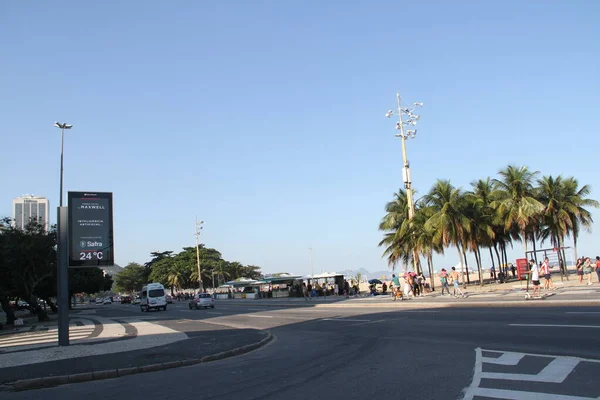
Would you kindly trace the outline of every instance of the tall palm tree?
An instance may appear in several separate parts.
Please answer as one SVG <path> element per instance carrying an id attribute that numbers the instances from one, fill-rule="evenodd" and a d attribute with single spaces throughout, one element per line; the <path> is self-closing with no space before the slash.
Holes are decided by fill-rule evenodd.
<path id="1" fill-rule="evenodd" d="M 525 166 L 520 167 L 509 165 L 504 169 L 499 171 L 500 179 L 493 179 L 495 189 L 492 194 L 494 200 L 491 204 L 503 221 L 505 231 L 519 235 L 524 244 L 525 252 L 527 252 L 527 233 L 531 226 L 537 221 L 543 210 L 543 206 L 536 198 L 533 184 L 535 177 L 540 173 L 536 171 L 532 172 Z"/>
<path id="2" fill-rule="evenodd" d="M 579 186 L 578 181 L 572 177 L 564 179 L 564 186 L 566 201 L 566 208 L 571 217 L 572 225 L 569 233 L 573 238 L 575 250 L 576 250 L 578 237 L 582 229 L 589 231 L 593 223 L 592 214 L 585 207 L 600 208 L 600 203 L 596 200 L 587 198 L 591 191 L 591 187 L 588 185 Z"/>
<path id="3" fill-rule="evenodd" d="M 463 253 L 465 246 L 465 240 L 471 228 L 469 219 L 465 213 L 466 207 L 466 200 L 461 188 L 456 188 L 447 180 L 438 180 L 426 196 L 424 196 L 424 204 L 430 208 L 431 215 L 425 224 L 425 228 L 434 232 L 433 237 L 434 242 L 439 242 L 445 246 L 454 245 L 457 249 L 463 277 L 465 274 L 465 267 L 463 263 Z M 463 281 L 466 285 L 464 278 Z"/>
<path id="4" fill-rule="evenodd" d="M 444 247 L 440 241 L 435 242 L 434 237 L 435 232 L 431 229 L 426 229 L 425 225 L 427 221 L 432 215 L 432 209 L 425 207 L 418 207 L 412 222 L 413 222 L 414 233 L 416 238 L 416 248 L 418 248 L 421 254 L 426 257 L 432 290 L 435 289 L 434 276 L 433 253 L 443 254 L 444 250 Z"/>
<path id="5" fill-rule="evenodd" d="M 480 284 L 483 285 L 483 277 L 482 262 L 480 246 L 488 247 L 493 266 L 494 262 L 492 249 L 496 236 L 494 228 L 497 223 L 496 213 L 491 206 L 492 200 L 493 185 L 489 177 L 475 181 L 471 183 L 472 190 L 466 193 L 466 198 L 469 205 L 469 213 L 471 217 L 471 232 L 469 244 L 470 250 L 474 252 L 478 267 Z"/>

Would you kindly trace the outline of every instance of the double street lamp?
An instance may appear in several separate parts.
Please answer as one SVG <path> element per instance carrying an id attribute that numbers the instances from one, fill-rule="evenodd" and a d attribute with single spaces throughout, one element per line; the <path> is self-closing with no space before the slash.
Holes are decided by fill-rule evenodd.
<path id="1" fill-rule="evenodd" d="M 64 156 L 63 158 L 64 142 L 64 130 L 67 129 L 67 130 L 72 128 L 72 125 L 70 125 L 64 122 L 62 123 L 56 122 L 55 121 L 54 126 L 60 129 L 61 129 L 61 148 L 60 181 L 60 198 L 59 202 L 61 208 L 63 204 L 63 162 Z"/>
<path id="2" fill-rule="evenodd" d="M 414 113 L 416 109 L 424 106 L 422 102 L 413 103 L 411 107 L 403 107 L 401 103 L 401 96 L 397 92 L 397 111 L 389 110 L 385 115 L 387 119 L 397 114 L 399 120 L 396 124 L 396 128 L 399 132 L 395 136 L 401 138 L 403 162 L 402 176 L 407 195 L 409 218 L 410 221 L 414 218 L 415 210 L 410 168 L 410 164 L 407 157 L 406 144 L 407 139 L 415 138 L 417 133 L 416 129 L 404 129 L 416 126 L 417 122 L 421 117 Z M 419 273 L 418 256 L 418 252 L 413 249 L 413 255 L 414 271 Z"/>
<path id="3" fill-rule="evenodd" d="M 199 250 L 199 236 L 201 235 L 204 223 L 204 221 L 198 221 L 196 215 L 195 217 L 195 226 L 196 246 L 197 260 L 197 264 L 199 287 L 199 291 L 203 293 L 203 285 L 201 275 L 201 270 Z M 213 280 L 214 282 L 214 278 L 213 276 Z"/>

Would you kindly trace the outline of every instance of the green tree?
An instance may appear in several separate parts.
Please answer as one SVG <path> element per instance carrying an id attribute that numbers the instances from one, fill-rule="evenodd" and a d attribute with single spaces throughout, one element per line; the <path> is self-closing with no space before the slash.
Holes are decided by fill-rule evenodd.
<path id="1" fill-rule="evenodd" d="M 142 287 L 147 283 L 146 274 L 146 268 L 139 264 L 134 262 L 131 262 L 125 266 L 123 270 L 116 275 L 115 280 L 115 290 L 124 293 L 132 293 L 141 291 Z"/>
<path id="2" fill-rule="evenodd" d="M 465 286 L 469 275 L 465 275 L 465 266 L 463 262 L 466 245 L 467 236 L 470 232 L 471 228 L 470 220 L 466 214 L 467 203 L 464 194 L 460 188 L 456 188 L 447 180 L 438 180 L 426 196 L 424 196 L 424 203 L 429 209 L 431 215 L 425 224 L 425 229 L 429 230 L 433 232 L 433 241 L 437 243 L 441 243 L 445 246 L 454 245 L 457 249 L 459 262 L 461 266 L 462 273 L 467 279 L 462 279 Z"/>

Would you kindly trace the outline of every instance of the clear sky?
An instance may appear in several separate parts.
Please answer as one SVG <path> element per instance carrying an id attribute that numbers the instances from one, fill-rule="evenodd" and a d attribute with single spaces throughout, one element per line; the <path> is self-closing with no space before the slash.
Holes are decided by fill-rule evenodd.
<path id="1" fill-rule="evenodd" d="M 402 184 L 400 144 L 392 121 L 384 118 L 385 111 L 394 107 L 396 90 L 409 102 L 424 101 L 416 139 L 407 142 L 414 186 L 421 196 L 441 177 L 465 188 L 475 179 L 491 176 L 509 163 L 524 164 L 547 175 L 572 175 L 593 187 L 592 197 L 599 200 L 600 52 L 600 3 L 595 1 L 211 1 L 103 1 L 3 2 L 0 6 L 0 112 L 1 182 L 0 215 L 11 216 L 11 199 L 26 193 L 49 197 L 54 216 L 59 194 L 60 131 L 51 125 L 58 120 L 74 124 L 65 141 L 65 190 L 114 192 L 116 260 L 119 264 L 148 261 L 151 250 L 174 250 L 194 245 L 194 214 L 206 222 L 202 242 L 221 251 L 225 259 L 263 266 L 264 272 L 310 273 L 308 247 L 314 248 L 314 272 L 364 268 L 371 271 L 387 269 L 377 244 L 383 235 L 377 229 L 386 203 Z M 582 234 L 578 253 L 596 256 L 600 251 L 598 221 L 591 234 Z M 456 251 L 435 258 L 439 268 L 456 264 Z"/>

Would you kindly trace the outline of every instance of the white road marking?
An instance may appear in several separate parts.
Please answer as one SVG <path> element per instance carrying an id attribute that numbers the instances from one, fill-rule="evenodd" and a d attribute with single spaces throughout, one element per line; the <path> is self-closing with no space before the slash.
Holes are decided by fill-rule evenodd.
<path id="1" fill-rule="evenodd" d="M 223 313 L 219 312 L 214 312 L 208 311 L 205 313 L 209 314 L 218 315 L 223 315 Z"/>
<path id="2" fill-rule="evenodd" d="M 382 320 L 369 321 L 357 323 L 348 325 L 349 326 L 357 326 L 369 324 L 383 322 L 389 321 L 387 320 L 382 319 Z"/>
<path id="3" fill-rule="evenodd" d="M 548 324 L 509 324 L 509 326 L 531 327 L 550 327 L 569 328 L 600 328 L 600 325 L 568 325 Z"/>
<path id="4" fill-rule="evenodd" d="M 273 316 L 264 315 L 250 314 L 243 314 L 239 316 L 243 316 L 257 318 L 273 318 Z"/>
<path id="5" fill-rule="evenodd" d="M 338 318 L 323 318 L 322 321 L 333 321 L 352 322 L 370 322 L 373 320 L 357 319 Z"/>
<path id="6" fill-rule="evenodd" d="M 596 315 L 600 314 L 600 312 L 566 312 L 566 314 L 589 314 Z"/>
<path id="7" fill-rule="evenodd" d="M 477 348 L 475 366 L 471 385 L 463 390 L 464 394 L 463 400 L 472 400 L 476 397 L 481 397 L 497 399 L 522 400 L 536 400 L 540 398 L 554 400 L 599 400 L 596 398 L 592 398 L 549 393 L 540 393 L 534 392 L 480 387 L 482 379 L 494 380 L 506 380 L 531 382 L 562 383 L 580 362 L 600 363 L 600 360 L 592 360 L 575 357 L 571 357 L 500 351 Z M 525 356 L 541 358 L 553 358 L 551 362 L 537 374 L 501 373 L 483 372 L 483 364 L 497 364 L 516 367 Z M 500 354 L 499 358 L 484 357 L 482 352 Z"/>

